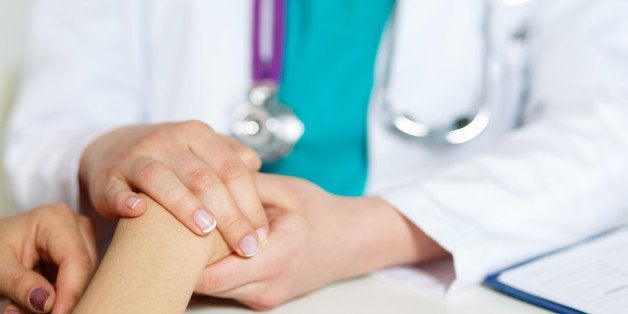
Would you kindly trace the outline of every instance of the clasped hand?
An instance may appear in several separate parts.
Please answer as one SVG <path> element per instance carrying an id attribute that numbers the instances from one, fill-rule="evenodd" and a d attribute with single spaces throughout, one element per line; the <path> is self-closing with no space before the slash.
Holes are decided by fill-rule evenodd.
<path id="1" fill-rule="evenodd" d="M 207 234 L 217 227 L 230 247 L 241 256 L 249 257 L 256 254 L 261 243 L 266 242 L 268 223 L 250 173 L 259 170 L 261 163 L 259 156 L 251 149 L 226 136 L 220 135 L 204 123 L 197 121 L 182 122 L 132 126 L 119 128 L 96 139 L 84 150 L 79 167 L 80 182 L 98 213 L 106 218 L 121 217 L 137 217 L 145 211 L 146 203 L 137 192 L 143 192 L 163 206 L 191 231 L 199 235 Z"/>

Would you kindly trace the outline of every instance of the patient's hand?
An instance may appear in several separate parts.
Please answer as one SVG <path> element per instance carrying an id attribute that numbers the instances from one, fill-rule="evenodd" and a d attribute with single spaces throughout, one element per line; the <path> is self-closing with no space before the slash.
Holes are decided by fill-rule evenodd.
<path id="1" fill-rule="evenodd" d="M 205 265 L 212 263 L 226 256 L 231 252 L 218 231 L 203 237 L 194 234 L 161 206 L 146 196 L 142 196 L 149 200 L 146 212 L 141 217 L 121 219 L 111 244 L 93 280 L 76 309 L 76 313 L 168 313 L 183 312 Z"/>
<path id="2" fill-rule="evenodd" d="M 97 260 L 93 230 L 90 221 L 85 217 L 76 215 L 66 204 L 49 204 L 16 216 L 0 219 L 0 295 L 8 296 L 15 302 L 6 308 L 6 312 L 27 310 L 39 313 L 47 312 L 62 313 L 69 312 L 75 305 L 85 288 L 96 266 Z M 36 271 L 37 265 L 54 265 L 52 273 L 45 277 Z"/>

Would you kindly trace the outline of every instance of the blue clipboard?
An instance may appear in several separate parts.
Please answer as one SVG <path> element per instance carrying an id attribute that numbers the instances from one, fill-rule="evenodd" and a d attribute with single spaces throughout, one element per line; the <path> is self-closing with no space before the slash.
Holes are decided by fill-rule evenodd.
<path id="1" fill-rule="evenodd" d="M 569 307 L 527 292 L 511 286 L 503 282 L 501 282 L 499 278 L 502 273 L 535 261 L 547 256 L 553 255 L 577 246 L 583 243 L 602 237 L 626 226 L 620 226 L 585 239 L 564 247 L 540 255 L 524 261 L 497 272 L 489 275 L 485 278 L 484 285 L 503 293 L 532 304 L 557 313 L 574 314 L 586 314 L 585 312 Z"/>
<path id="2" fill-rule="evenodd" d="M 498 280 L 501 272 L 489 275 L 484 282 L 485 285 L 505 294 L 546 309 L 557 313 L 574 314 L 581 314 L 586 312 L 580 311 L 538 296 L 530 294 L 508 285 Z"/>

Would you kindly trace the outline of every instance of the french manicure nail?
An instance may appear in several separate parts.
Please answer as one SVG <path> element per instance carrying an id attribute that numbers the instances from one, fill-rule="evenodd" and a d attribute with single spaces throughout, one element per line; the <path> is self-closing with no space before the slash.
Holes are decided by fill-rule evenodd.
<path id="1" fill-rule="evenodd" d="M 131 197 L 126 200 L 125 204 L 129 209 L 134 210 L 137 205 L 141 202 L 141 198 L 139 198 L 134 196 L 132 197 Z"/>
<path id="2" fill-rule="evenodd" d="M 240 242 L 239 247 L 243 255 L 247 257 L 250 257 L 255 256 L 259 248 L 259 244 L 257 240 L 253 234 L 249 234 Z"/>
<path id="3" fill-rule="evenodd" d="M 194 217 L 194 222 L 199 229 L 205 234 L 207 234 L 214 230 L 217 224 L 216 220 L 205 210 L 201 209 L 196 211 Z"/>
<path id="4" fill-rule="evenodd" d="M 257 233 L 260 245 L 262 245 L 266 244 L 267 240 L 267 230 L 265 227 L 261 227 L 256 230 L 256 234 Z"/>
<path id="5" fill-rule="evenodd" d="M 29 301 L 34 308 L 39 311 L 43 311 L 45 310 L 45 306 L 51 294 L 44 289 L 42 288 L 38 288 L 34 290 L 29 294 Z"/>

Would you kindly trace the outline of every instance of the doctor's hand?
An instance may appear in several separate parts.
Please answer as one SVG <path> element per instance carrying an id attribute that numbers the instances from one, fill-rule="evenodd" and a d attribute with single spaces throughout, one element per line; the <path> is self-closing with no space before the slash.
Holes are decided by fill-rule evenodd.
<path id="1" fill-rule="evenodd" d="M 121 217 L 137 217 L 143 213 L 147 204 L 137 192 L 143 192 L 163 206 L 191 231 L 199 235 L 207 234 L 217 227 L 230 247 L 243 257 L 256 255 L 260 244 L 266 241 L 268 222 L 252 178 L 252 172 L 259 170 L 261 163 L 259 156 L 251 149 L 231 138 L 217 133 L 204 123 L 197 121 L 186 122 L 131 126 L 119 128 L 96 139 L 84 151 L 80 163 L 79 174 L 82 190 L 87 192 L 94 207 L 104 218 Z"/>
<path id="2" fill-rule="evenodd" d="M 69 207 L 61 204 L 54 204 L 40 207 L 21 215 L 0 219 L 0 294 L 8 297 L 14 302 L 5 308 L 4 313 L 44 312 L 69 313 L 82 295 L 96 267 L 97 258 L 94 232 L 90 221 L 85 217 L 76 215 Z"/>
<path id="3" fill-rule="evenodd" d="M 266 209 L 270 225 L 269 240 L 274 244 L 262 247 L 255 259 L 248 260 L 232 255 L 206 268 L 197 285 L 196 293 L 234 299 L 255 309 L 264 310 L 272 308 L 288 300 L 333 282 L 367 273 L 387 266 L 421 262 L 445 256 L 445 251 L 382 199 L 375 197 L 349 198 L 330 194 L 307 181 L 295 178 L 275 175 L 256 174 L 255 177 L 261 199 Z"/>

